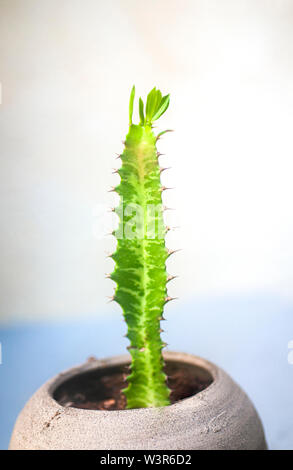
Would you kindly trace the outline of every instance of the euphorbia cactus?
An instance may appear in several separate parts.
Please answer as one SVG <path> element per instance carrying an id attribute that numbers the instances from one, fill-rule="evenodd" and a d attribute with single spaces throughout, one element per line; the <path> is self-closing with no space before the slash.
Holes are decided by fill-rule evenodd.
<path id="1" fill-rule="evenodd" d="M 127 327 L 127 336 L 130 342 L 129 350 L 132 358 L 130 374 L 127 379 L 128 386 L 123 391 L 127 399 L 127 408 L 156 407 L 168 405 L 170 392 L 166 383 L 166 376 L 163 370 L 164 365 L 162 351 L 164 344 L 161 339 L 161 324 L 164 306 L 170 299 L 167 295 L 166 283 L 173 277 L 167 275 L 165 263 L 171 252 L 166 249 L 164 236 L 167 230 L 164 225 L 163 217 L 162 192 L 165 188 L 161 186 L 160 177 L 161 169 L 158 162 L 159 154 L 156 147 L 157 140 L 164 132 L 155 136 L 151 125 L 167 110 L 169 103 L 169 95 L 163 97 L 160 91 L 155 88 L 148 94 L 145 110 L 142 98 L 139 99 L 139 109 L 140 121 L 138 125 L 132 123 L 135 88 L 133 87 L 130 98 L 129 109 L 129 130 L 124 143 L 125 147 L 121 156 L 122 164 L 117 172 L 121 178 L 120 184 L 114 189 L 120 197 L 120 205 L 114 210 L 118 215 L 120 220 L 118 229 L 113 233 L 117 238 L 117 248 L 112 257 L 116 264 L 114 271 L 110 277 L 117 285 L 113 299 L 119 303 L 122 308 Z"/>

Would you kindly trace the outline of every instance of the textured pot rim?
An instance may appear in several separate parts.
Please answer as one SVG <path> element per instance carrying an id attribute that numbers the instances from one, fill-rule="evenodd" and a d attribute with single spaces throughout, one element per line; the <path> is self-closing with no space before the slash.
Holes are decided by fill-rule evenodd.
<path id="1" fill-rule="evenodd" d="M 207 388 L 196 394 L 168 406 L 157 408 L 143 408 L 124 410 L 90 410 L 63 406 L 52 397 L 57 387 L 69 379 L 79 374 L 94 370 L 124 365 L 130 362 L 130 355 L 124 355 L 98 360 L 92 360 L 64 372 L 48 381 L 32 396 L 18 416 L 11 439 L 9 449 L 14 450 L 24 449 L 53 450 L 95 450 L 99 449 L 108 450 L 161 449 L 178 450 L 189 449 L 204 450 L 235 449 L 263 450 L 267 449 L 263 428 L 259 417 L 251 401 L 245 393 L 223 369 L 205 359 L 190 354 L 174 352 L 164 352 L 165 360 L 188 364 L 204 369 L 214 380 Z"/>
<path id="2" fill-rule="evenodd" d="M 194 406 L 196 402 L 200 404 L 204 396 L 207 402 L 209 394 L 213 393 L 214 389 L 218 384 L 221 379 L 221 375 L 226 373 L 222 369 L 215 364 L 201 357 L 192 354 L 174 351 L 164 351 L 163 356 L 165 361 L 179 362 L 206 370 L 212 376 L 212 382 L 203 390 L 195 394 L 167 406 L 155 408 L 141 408 L 118 410 L 93 410 L 81 408 L 67 407 L 60 404 L 53 396 L 58 387 L 68 380 L 78 375 L 94 370 L 130 364 L 131 358 L 130 354 L 118 355 L 100 359 L 92 358 L 85 362 L 62 372 L 45 383 L 44 386 L 47 390 L 49 400 L 57 406 L 67 410 L 67 414 L 71 412 L 75 414 L 79 412 L 83 414 L 109 413 L 112 415 L 131 414 L 134 412 L 143 414 L 147 413 L 151 413 L 159 409 L 174 409 L 182 406 L 186 407 L 189 403 Z"/>

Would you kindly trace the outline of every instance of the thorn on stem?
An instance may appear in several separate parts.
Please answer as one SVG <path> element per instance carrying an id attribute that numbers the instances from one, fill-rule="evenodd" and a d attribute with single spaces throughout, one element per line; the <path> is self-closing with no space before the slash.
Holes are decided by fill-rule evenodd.
<path id="1" fill-rule="evenodd" d="M 167 303 L 173 300 L 177 299 L 177 297 L 173 297 L 167 296 L 165 299 L 165 303 Z"/>
<path id="2" fill-rule="evenodd" d="M 159 169 L 160 173 L 161 173 L 166 170 L 170 169 L 172 167 L 163 167 Z"/>
<path id="3" fill-rule="evenodd" d="M 170 256 L 175 253 L 181 251 L 181 249 L 171 250 L 173 249 L 168 249 L 168 256 Z"/>
<path id="4" fill-rule="evenodd" d="M 156 138 L 156 143 L 162 136 L 163 135 L 168 132 L 173 132 L 173 130 L 169 129 L 164 131 L 159 134 L 158 135 Z"/>

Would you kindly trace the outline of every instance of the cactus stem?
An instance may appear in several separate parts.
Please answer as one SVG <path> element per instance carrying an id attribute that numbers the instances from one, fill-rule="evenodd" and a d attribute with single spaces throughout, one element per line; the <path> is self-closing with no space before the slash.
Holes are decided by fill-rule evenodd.
<path id="1" fill-rule="evenodd" d="M 127 338 L 130 342 L 129 350 L 132 358 L 130 370 L 130 374 L 127 378 L 128 385 L 123 391 L 127 401 L 127 408 L 158 407 L 170 404 L 169 396 L 170 392 L 166 384 L 166 376 L 163 370 L 163 360 L 161 349 L 167 345 L 161 341 L 159 318 L 164 319 L 162 315 L 167 295 L 166 280 L 167 276 L 165 263 L 167 256 L 165 240 L 158 236 L 154 241 L 145 235 L 134 239 L 132 237 L 118 238 L 115 254 L 111 257 L 115 262 L 113 278 L 116 284 L 115 299 L 122 308 L 124 319 L 128 328 Z M 125 232 L 124 228 L 137 227 L 135 217 L 131 215 L 124 216 L 124 209 L 134 202 L 143 208 L 143 228 L 149 227 L 152 222 L 161 227 L 164 222 L 162 206 L 162 193 L 165 189 L 160 180 L 160 166 L 157 160 L 161 154 L 157 151 L 156 138 L 151 125 L 167 110 L 169 103 L 169 95 L 163 96 L 161 92 L 155 88 L 148 94 L 146 106 L 139 98 L 139 124 L 134 124 L 132 119 L 135 87 L 131 91 L 129 106 L 129 129 L 121 157 L 122 165 L 118 172 L 122 180 L 116 189 L 121 201 L 115 211 L 121 221 L 119 227 Z M 155 216 L 148 211 L 148 205 L 160 207 Z M 164 132 L 156 136 L 159 138 Z"/>

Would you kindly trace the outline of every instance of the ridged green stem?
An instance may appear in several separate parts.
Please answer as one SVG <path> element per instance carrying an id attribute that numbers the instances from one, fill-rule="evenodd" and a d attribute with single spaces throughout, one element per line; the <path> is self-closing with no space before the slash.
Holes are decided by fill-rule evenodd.
<path id="1" fill-rule="evenodd" d="M 163 98 L 160 92 L 154 89 L 148 96 L 145 117 L 141 98 L 140 102 L 140 115 L 141 121 L 139 125 L 132 124 L 132 114 L 134 95 L 134 88 L 130 100 L 130 125 L 121 159 L 123 164 L 118 171 L 122 181 L 115 189 L 120 197 L 120 204 L 115 210 L 121 220 L 117 232 L 117 250 L 112 256 L 116 264 L 111 277 L 117 284 L 114 299 L 121 305 L 127 326 L 127 336 L 130 342 L 129 350 L 132 358 L 130 374 L 127 379 L 128 387 L 124 390 L 128 408 L 155 407 L 168 405 L 170 392 L 166 384 L 166 376 L 163 369 L 162 349 L 164 345 L 161 339 L 160 323 L 167 298 L 167 276 L 165 264 L 169 254 L 165 246 L 164 236 L 166 231 L 163 219 L 162 192 L 155 136 L 152 129 L 152 122 L 156 119 L 168 108 L 169 96 Z"/>

